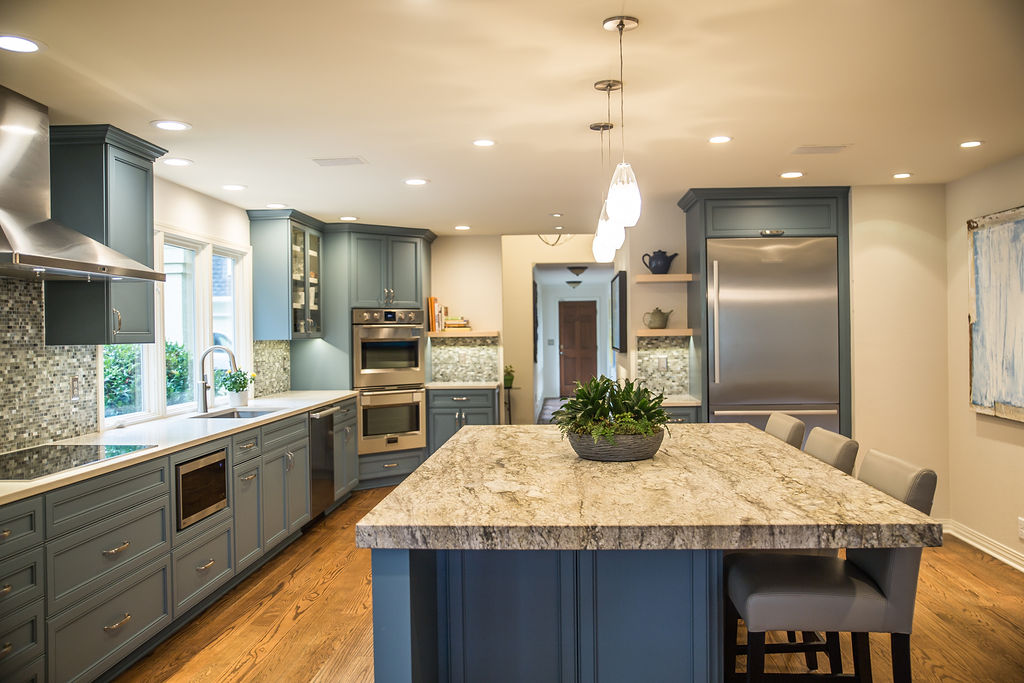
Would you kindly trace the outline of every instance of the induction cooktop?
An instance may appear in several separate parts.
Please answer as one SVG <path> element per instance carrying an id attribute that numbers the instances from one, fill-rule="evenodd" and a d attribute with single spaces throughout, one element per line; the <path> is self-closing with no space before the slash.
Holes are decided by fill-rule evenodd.
<path id="1" fill-rule="evenodd" d="M 42 445 L 11 452 L 0 455 L 0 480 L 30 480 L 59 472 L 83 465 L 136 452 L 154 446 L 148 445 Z"/>

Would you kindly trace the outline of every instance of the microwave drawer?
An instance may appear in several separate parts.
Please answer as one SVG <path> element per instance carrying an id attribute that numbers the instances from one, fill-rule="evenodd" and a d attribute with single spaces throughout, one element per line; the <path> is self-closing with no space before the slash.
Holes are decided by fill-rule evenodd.
<path id="1" fill-rule="evenodd" d="M 415 470 L 421 462 L 422 455 L 420 451 L 413 452 L 360 456 L 359 461 L 359 479 L 364 480 L 408 474 Z"/>

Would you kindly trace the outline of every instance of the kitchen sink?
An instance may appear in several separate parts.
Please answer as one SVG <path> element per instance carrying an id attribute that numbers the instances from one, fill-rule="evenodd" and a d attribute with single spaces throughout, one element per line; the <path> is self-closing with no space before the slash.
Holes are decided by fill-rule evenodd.
<path id="1" fill-rule="evenodd" d="M 236 419 L 257 418 L 277 411 L 275 410 L 232 409 L 211 413 L 207 413 L 194 416 L 192 419 L 213 419 L 217 418 Z"/>

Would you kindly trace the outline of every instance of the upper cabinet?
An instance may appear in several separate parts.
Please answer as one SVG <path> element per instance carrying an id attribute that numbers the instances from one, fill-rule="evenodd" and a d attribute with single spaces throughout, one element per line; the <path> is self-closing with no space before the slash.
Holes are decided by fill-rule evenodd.
<path id="1" fill-rule="evenodd" d="M 424 238 L 362 233 L 353 232 L 351 246 L 351 306 L 356 307 L 369 307 L 422 308 L 423 304 L 424 254 Z"/>
<path id="2" fill-rule="evenodd" d="M 696 227 L 708 238 L 755 237 L 801 237 L 836 236 L 846 223 L 848 207 L 846 187 L 796 187 L 792 188 L 748 188 L 694 189 L 687 193 L 678 203 L 687 213 L 687 233 L 691 231 L 690 220 L 696 220 L 700 225 Z"/>
<path id="3" fill-rule="evenodd" d="M 253 328 L 255 340 L 285 340 L 323 337 L 323 305 L 322 269 L 324 268 L 322 222 L 293 210 L 269 211 L 255 210 L 249 211 L 253 266 Z"/>
<path id="4" fill-rule="evenodd" d="M 51 126 L 51 212 L 53 218 L 114 249 L 150 267 L 154 264 L 153 229 L 153 162 L 167 151 L 110 125 Z M 153 282 L 103 280 L 90 282 L 52 281 L 46 284 L 45 311 L 45 344 L 117 344 L 152 343 L 155 338 Z"/>

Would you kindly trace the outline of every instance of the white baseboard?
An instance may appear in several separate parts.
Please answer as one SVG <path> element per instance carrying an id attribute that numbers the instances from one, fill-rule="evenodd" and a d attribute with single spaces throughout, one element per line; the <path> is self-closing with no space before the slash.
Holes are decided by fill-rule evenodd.
<path id="1" fill-rule="evenodd" d="M 955 520 L 943 519 L 942 523 L 944 532 L 960 539 L 978 549 L 1001 561 L 1019 571 L 1024 572 L 1024 553 L 1007 546 L 980 533 Z"/>

